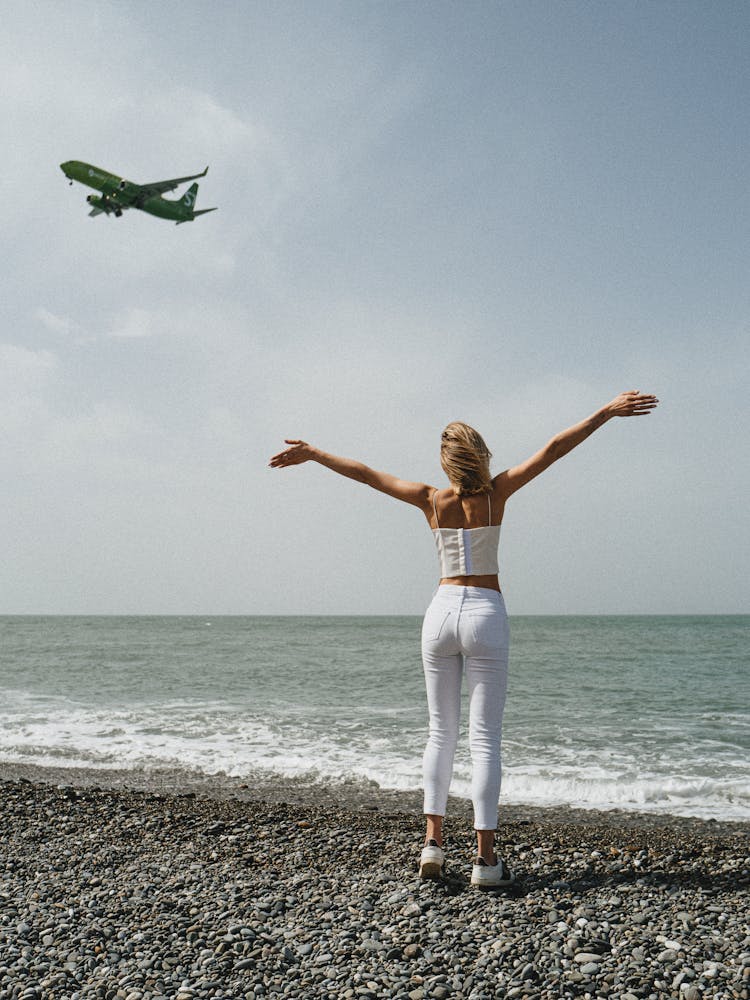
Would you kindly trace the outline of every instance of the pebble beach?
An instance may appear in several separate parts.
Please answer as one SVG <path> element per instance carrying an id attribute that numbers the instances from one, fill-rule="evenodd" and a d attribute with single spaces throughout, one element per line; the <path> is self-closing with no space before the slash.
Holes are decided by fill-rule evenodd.
<path id="1" fill-rule="evenodd" d="M 416 866 L 423 832 L 418 796 L 359 786 L 309 787 L 300 784 L 198 779 L 193 787 L 172 788 L 169 774 L 58 770 L 0 765 L 0 1000 L 103 998 L 113 1000 L 285 997 L 367 998 L 612 998 L 747 998 L 750 994 L 750 928 L 748 921 L 749 825 L 617 812 L 503 807 L 500 849 L 519 880 L 510 890 L 486 894 L 469 886 L 473 835 L 467 802 L 452 800 L 444 881 L 420 882 Z"/>

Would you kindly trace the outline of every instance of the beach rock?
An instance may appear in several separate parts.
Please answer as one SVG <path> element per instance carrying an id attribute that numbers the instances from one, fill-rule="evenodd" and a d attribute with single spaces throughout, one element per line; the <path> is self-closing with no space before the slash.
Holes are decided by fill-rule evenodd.
<path id="1" fill-rule="evenodd" d="M 669 948 L 667 948 L 657 955 L 656 961 L 663 964 L 672 964 L 677 958 L 677 951 Z"/>
<path id="2" fill-rule="evenodd" d="M 599 970 L 600 967 L 598 963 L 591 962 L 581 966 L 580 969 L 581 974 L 585 976 L 590 976 L 596 974 Z"/>
<path id="3" fill-rule="evenodd" d="M 80 1000 L 247 1000 L 254 997 L 421 998 L 425 1000 L 493 1000 L 497 996 L 542 1000 L 560 995 L 642 1000 L 674 994 L 682 1000 L 739 999 L 750 986 L 750 948 L 744 927 L 747 886 L 747 827 L 668 819 L 642 824 L 611 817 L 575 822 L 564 811 L 507 824 L 501 832 L 503 853 L 522 879 L 517 890 L 483 894 L 468 886 L 473 838 L 470 815 L 453 819 L 446 880 L 420 883 L 414 871 L 424 831 L 419 813 L 350 810 L 339 798 L 303 806 L 118 790 L 78 789 L 75 805 L 54 787 L 6 782 L 0 788 L 0 1000 L 41 1000 L 46 996 Z M 612 849 L 626 870 L 609 870 Z"/>

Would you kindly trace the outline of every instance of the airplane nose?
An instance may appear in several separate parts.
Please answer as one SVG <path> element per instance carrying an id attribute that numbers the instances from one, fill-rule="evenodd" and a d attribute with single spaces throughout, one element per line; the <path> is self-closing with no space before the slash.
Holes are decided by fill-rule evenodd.
<path id="1" fill-rule="evenodd" d="M 66 161 L 60 164 L 60 168 L 64 173 L 67 177 L 69 172 L 68 168 L 70 167 L 72 161 Z"/>

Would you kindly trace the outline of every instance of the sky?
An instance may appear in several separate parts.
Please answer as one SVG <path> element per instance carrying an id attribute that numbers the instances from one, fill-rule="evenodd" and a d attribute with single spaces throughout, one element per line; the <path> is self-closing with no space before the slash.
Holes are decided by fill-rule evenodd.
<path id="1" fill-rule="evenodd" d="M 493 451 L 493 472 L 514 464 L 627 388 L 654 392 L 662 403 L 650 417 L 612 421 L 508 502 L 503 528 L 500 580 L 512 614 L 708 614 L 749 612 L 748 449 L 750 6 L 742 2 L 394 2 L 106 2 L 22 2 L 5 4 L 0 45 L 3 267 L 0 279 L 0 457 L 3 473 L 0 544 L 0 614 L 420 614 L 438 583 L 432 535 L 421 512 L 313 465 L 271 471 L 267 460 L 292 436 L 415 481 L 446 486 L 439 464 L 440 431 L 455 418 L 477 426 Z M 68 184 L 58 164 L 80 159 L 140 183 L 210 170 L 201 180 L 197 207 L 219 210 L 181 227 L 136 211 L 89 219 L 85 187 Z"/>

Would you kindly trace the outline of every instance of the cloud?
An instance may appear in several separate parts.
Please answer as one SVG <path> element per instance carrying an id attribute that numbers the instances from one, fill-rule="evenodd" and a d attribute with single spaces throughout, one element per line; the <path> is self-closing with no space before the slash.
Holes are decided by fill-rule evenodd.
<path id="1" fill-rule="evenodd" d="M 83 345 L 93 342 L 96 338 L 86 332 L 82 326 L 71 318 L 60 316 L 43 307 L 38 307 L 34 313 L 34 318 L 40 322 L 46 329 L 57 336 L 66 338 L 76 345 Z"/>
<path id="2" fill-rule="evenodd" d="M 47 329 L 55 333 L 68 335 L 75 329 L 81 329 L 72 320 L 58 316 L 41 307 L 36 310 L 34 315 Z"/>
<path id="3" fill-rule="evenodd" d="M 152 336 L 154 332 L 154 317 L 151 311 L 141 308 L 134 307 L 127 310 L 116 320 L 113 327 L 107 335 L 114 338 L 133 339 L 138 339 Z"/>
<path id="4" fill-rule="evenodd" d="M 9 434 L 20 428 L 29 428 L 47 415 L 46 391 L 56 378 L 58 371 L 58 360 L 56 355 L 48 350 L 33 350 L 8 343 L 0 343 L 0 419 L 3 433 Z"/>
<path id="5" fill-rule="evenodd" d="M 622 249 L 622 206 L 630 203 L 628 179 L 616 171 L 604 206 L 589 181 L 609 174 L 610 159 L 585 143 L 569 156 L 581 109 L 549 101 L 549 81 L 568 72 L 605 120 L 615 91 L 592 75 L 586 49 L 555 45 L 542 78 L 537 77 L 538 50 L 509 26 L 527 15 L 468 20 L 449 38 L 445 19 L 410 6 L 366 11 L 359 5 L 233 5 L 230 13 L 207 17 L 205 4 L 138 5 L 78 0 L 73 10 L 41 0 L 8 9 L 0 39 L 0 130 L 11 137 L 2 176 L 6 253 L 2 324 L 12 342 L 0 346 L 0 434 L 16 502 L 6 508 L 33 535 L 45 520 L 51 540 L 68 537 L 74 570 L 84 576 L 101 544 L 129 560 L 146 522 L 156 538 L 166 531 L 199 568 L 225 543 L 227 606 L 265 608 L 232 568 L 238 555 L 270 581 L 295 577 L 300 589 L 276 609 L 310 608 L 304 583 L 332 553 L 348 564 L 319 609 L 367 609 L 419 608 L 418 570 L 401 559 L 403 602 L 371 594 L 387 573 L 379 548 L 351 560 L 348 538 L 406 537 L 411 521 L 395 506 L 313 467 L 276 476 L 263 466 L 284 435 L 299 436 L 410 478 L 440 484 L 439 431 L 449 419 L 464 419 L 480 428 L 496 456 L 495 469 L 520 460 L 630 383 L 664 394 L 664 410 L 652 419 L 608 427 L 528 491 L 508 522 L 507 557 L 524 609 L 555 608 L 558 582 L 596 566 L 600 551 L 587 557 L 574 535 L 595 531 L 601 553 L 609 530 L 635 558 L 651 552 L 630 522 L 671 525 L 692 494 L 745 496 L 748 472 L 733 457 L 747 405 L 741 380 L 746 338 L 727 339 L 720 329 L 747 330 L 742 246 L 718 220 L 715 239 L 674 241 L 694 264 L 669 276 Z M 86 160 L 142 183 L 210 168 L 197 203 L 220 211 L 179 228 L 139 212 L 90 220 L 83 186 L 68 187 L 57 164 L 68 158 Z M 298 525 L 302 535 L 281 560 L 273 532 L 261 552 L 247 523 Z M 132 592 L 154 570 L 153 546 L 143 538 Z M 687 281 L 708 247 L 719 283 Z M 736 194 L 716 183 L 718 209 L 737 215 Z M 672 230 L 644 228 L 644 247 L 662 246 Z M 599 585 L 587 584 L 571 606 L 592 607 Z M 308 536 L 309 517 L 334 540 L 330 549 Z M 728 594 L 721 561 L 706 586 Z M 121 594 L 116 576 L 102 569 L 102 589 Z M 716 126 L 741 135 L 726 107 Z M 723 168 L 742 176 L 741 156 L 729 155 Z M 149 518 L 134 515 L 132 479 Z M 632 156 L 650 163 L 654 152 L 635 142 Z M 183 571 L 169 581 L 190 601 Z M 206 525 L 205 544 L 195 549 L 195 524 Z"/>
<path id="6" fill-rule="evenodd" d="M 46 441 L 49 447 L 49 456 L 55 464 L 68 466 L 82 462 L 91 468 L 98 467 L 99 474 L 106 472 L 121 459 L 135 457 L 137 450 L 134 440 L 152 430 L 148 421 L 133 408 L 110 401 L 103 401 L 95 404 L 87 411 L 70 416 L 59 416 L 49 424 Z M 123 446 L 123 454 L 113 452 L 113 445 Z"/>
<path id="7" fill-rule="evenodd" d="M 17 480 L 31 473 L 52 483 L 76 466 L 105 479 L 120 464 L 141 464 L 141 443 L 145 436 L 155 434 L 152 424 L 134 405 L 106 397 L 106 392 L 93 400 L 79 393 L 72 369 L 67 369 L 56 353 L 46 349 L 35 350 L 8 343 L 0 343 L 0 441 L 7 448 L 5 474 Z M 50 313 L 45 317 L 47 325 L 55 331 L 67 332 L 70 324 Z"/>
<path id="8" fill-rule="evenodd" d="M 51 375 L 57 367 L 57 358 L 53 352 L 46 350 L 34 350 L 8 343 L 0 343 L 0 377 L 2 381 L 3 396 L 9 393 L 14 389 L 22 391 L 29 389 L 36 389 L 48 383 Z"/>

